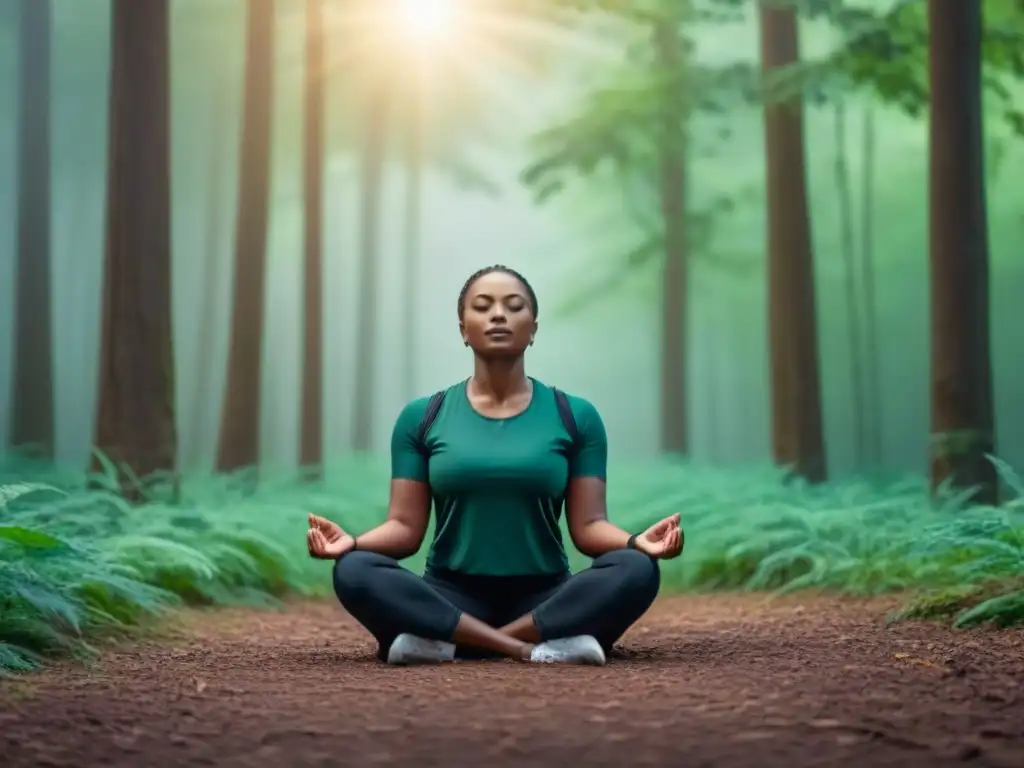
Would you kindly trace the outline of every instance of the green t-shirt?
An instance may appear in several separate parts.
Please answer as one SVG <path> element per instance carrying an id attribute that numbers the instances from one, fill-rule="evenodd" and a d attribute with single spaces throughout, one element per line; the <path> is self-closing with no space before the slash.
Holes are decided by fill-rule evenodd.
<path id="1" fill-rule="evenodd" d="M 582 398 L 567 396 L 579 431 L 574 445 L 561 420 L 552 388 L 534 380 L 533 398 L 525 411 L 509 418 L 489 418 L 475 411 L 468 400 L 466 380 L 448 388 L 442 406 L 421 444 L 418 433 L 430 397 L 414 400 L 405 407 L 396 421 L 391 442 L 392 478 L 429 482 L 436 516 L 435 535 L 428 555 L 427 570 L 444 569 L 469 574 L 506 576 L 556 574 L 569 570 L 559 522 L 569 477 L 606 477 L 607 439 L 602 419 L 593 405 Z"/>

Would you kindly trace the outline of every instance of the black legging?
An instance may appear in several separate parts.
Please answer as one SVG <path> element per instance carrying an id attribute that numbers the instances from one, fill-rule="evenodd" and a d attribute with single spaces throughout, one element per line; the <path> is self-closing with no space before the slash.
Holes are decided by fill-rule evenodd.
<path id="1" fill-rule="evenodd" d="M 340 557 L 334 569 L 334 589 L 343 607 L 373 635 L 379 644 L 379 657 L 384 660 L 394 639 L 401 633 L 450 642 L 463 611 L 497 629 L 531 612 L 542 641 L 578 635 L 593 635 L 607 652 L 625 631 L 652 605 L 661 583 L 657 561 L 635 550 L 618 550 L 595 558 L 591 567 L 572 576 L 510 577 L 480 576 L 434 571 L 420 577 L 400 566 L 397 561 L 384 555 L 356 550 Z M 492 655 L 478 649 L 459 648 L 456 652 L 459 657 L 478 657 Z"/>

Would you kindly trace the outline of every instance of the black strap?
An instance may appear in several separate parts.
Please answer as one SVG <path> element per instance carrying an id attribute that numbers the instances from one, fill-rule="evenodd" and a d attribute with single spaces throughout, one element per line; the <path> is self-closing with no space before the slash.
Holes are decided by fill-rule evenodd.
<path id="1" fill-rule="evenodd" d="M 436 419 L 444 400 L 446 394 L 446 390 L 441 390 L 432 395 L 428 402 L 424 415 L 420 423 L 417 434 L 419 449 L 422 453 L 426 453 L 425 439 L 428 431 Z"/>
<path id="2" fill-rule="evenodd" d="M 553 392 L 560 417 L 565 428 L 569 434 L 572 444 L 576 445 L 579 435 L 579 430 L 568 398 L 565 393 L 556 388 L 552 387 Z"/>

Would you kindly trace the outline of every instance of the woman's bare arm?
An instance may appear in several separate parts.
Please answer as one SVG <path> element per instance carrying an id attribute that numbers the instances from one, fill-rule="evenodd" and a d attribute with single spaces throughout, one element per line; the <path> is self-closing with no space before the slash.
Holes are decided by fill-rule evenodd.
<path id="1" fill-rule="evenodd" d="M 577 477 L 570 481 L 566 496 L 566 514 L 569 532 L 574 545 L 581 553 L 590 557 L 597 557 L 608 552 L 625 548 L 631 535 L 607 520 L 606 483 L 604 479 L 599 477 Z"/>
<path id="2" fill-rule="evenodd" d="M 397 559 L 408 557 L 416 553 L 422 544 L 428 524 L 431 504 L 430 487 L 427 483 L 406 479 L 392 479 L 388 512 L 386 521 L 356 538 L 358 550 L 371 551 Z"/>

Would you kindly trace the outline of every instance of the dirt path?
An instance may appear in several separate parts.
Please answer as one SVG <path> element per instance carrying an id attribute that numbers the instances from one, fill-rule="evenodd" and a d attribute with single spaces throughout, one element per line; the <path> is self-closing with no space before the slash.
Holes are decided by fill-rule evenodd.
<path id="1" fill-rule="evenodd" d="M 189 615 L 189 634 L 113 652 L 91 671 L 68 667 L 0 685 L 0 766 L 30 766 L 307 766 L 393 764 L 425 766 L 526 765 L 859 766 L 1024 765 L 1024 632 L 953 632 L 929 625 L 881 626 L 888 604 L 804 598 L 765 603 L 762 597 L 724 597 L 664 599 L 625 640 L 622 654 L 604 669 L 539 667 L 508 662 L 466 662 L 442 667 L 399 669 L 375 664 L 365 634 L 333 605 L 302 605 L 278 615 L 237 612 Z"/>

